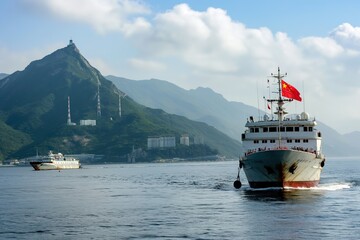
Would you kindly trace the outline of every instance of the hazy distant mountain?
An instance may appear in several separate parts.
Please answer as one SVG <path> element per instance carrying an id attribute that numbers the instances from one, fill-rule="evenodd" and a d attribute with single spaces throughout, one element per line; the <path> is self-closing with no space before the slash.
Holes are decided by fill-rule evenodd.
<path id="1" fill-rule="evenodd" d="M 358 147 L 350 146 L 346 136 L 344 135 L 339 134 L 336 130 L 333 129 L 321 122 L 317 121 L 318 125 L 317 128 L 322 131 L 323 143 L 323 147 L 324 153 L 328 156 L 349 156 L 360 155 L 360 150 Z"/>
<path id="2" fill-rule="evenodd" d="M 355 132 L 348 133 L 343 135 L 346 140 L 347 144 L 352 148 L 359 148 L 360 138 L 360 132 L 358 131 L 353 131 Z"/>
<path id="3" fill-rule="evenodd" d="M 215 127 L 229 136 L 239 141 L 241 134 L 244 129 L 244 123 L 249 116 L 258 116 L 258 110 L 252 107 L 239 102 L 229 102 L 221 95 L 208 88 L 198 88 L 194 90 L 186 90 L 166 81 L 153 79 L 136 81 L 112 76 L 105 77 L 112 81 L 117 86 L 138 102 L 146 106 L 153 108 L 158 108 L 170 113 L 181 115 L 193 120 L 205 122 Z"/>
<path id="4" fill-rule="evenodd" d="M 344 134 L 344 135 L 348 141 L 354 144 L 355 145 L 359 146 L 360 138 L 360 133 L 359 131 L 355 131 L 350 133 Z"/>
<path id="5" fill-rule="evenodd" d="M 0 80 L 8 76 L 8 74 L 2 73 L 0 73 Z"/>
<path id="6" fill-rule="evenodd" d="M 258 109 L 239 102 L 232 102 L 228 101 L 221 95 L 208 88 L 198 88 L 194 90 L 186 90 L 166 81 L 153 79 L 149 80 L 141 80 L 137 81 L 113 76 L 107 76 L 107 78 L 138 102 L 149 107 L 162 109 L 167 112 L 185 116 L 190 119 L 206 122 L 207 124 L 211 125 L 235 139 L 240 140 L 240 136 L 244 129 L 244 123 L 249 116 L 253 116 L 257 117 L 259 113 Z M 323 146 L 325 154 L 329 156 L 338 156 L 355 155 L 360 154 L 360 151 L 356 145 L 351 145 L 347 139 L 352 139 L 348 135 L 344 136 L 340 134 L 333 129 L 321 122 L 317 121 L 318 125 L 317 128 L 322 131 L 323 139 Z M 354 139 L 360 140 L 360 133 L 354 135 Z"/>
<path id="7" fill-rule="evenodd" d="M 188 148 L 177 148 L 166 153 L 170 157 L 177 154 L 188 155 L 214 154 L 219 153 L 230 157 L 237 156 L 241 149 L 241 144 L 212 127 L 204 123 L 192 121 L 184 117 L 145 107 L 137 103 L 130 97 L 122 98 L 122 117 L 119 116 L 119 101 L 116 86 L 110 81 L 104 78 L 99 71 L 92 67 L 88 61 L 81 55 L 75 44 L 70 43 L 67 47 L 57 50 L 41 59 L 32 62 L 22 71 L 18 71 L 0 80 L 0 149 L 3 154 L 0 158 L 29 156 L 34 154 L 37 148 L 41 154 L 51 150 L 60 151 L 64 153 L 90 153 L 121 156 L 131 152 L 133 147 L 147 150 L 147 136 L 174 136 L 178 138 L 186 132 L 191 138 L 200 138 L 202 143 Z M 71 121 L 79 124 L 80 119 L 95 119 L 97 123 L 96 127 L 72 126 L 67 126 L 68 106 L 68 96 L 71 100 Z M 97 113 L 98 89 L 100 94 L 101 117 Z M 166 151 L 156 153 L 161 157 Z"/>

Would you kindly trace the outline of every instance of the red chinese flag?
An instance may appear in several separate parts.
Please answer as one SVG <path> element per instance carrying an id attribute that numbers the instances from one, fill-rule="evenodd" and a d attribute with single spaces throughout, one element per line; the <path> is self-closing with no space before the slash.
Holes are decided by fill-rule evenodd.
<path id="1" fill-rule="evenodd" d="M 296 88 L 291 85 L 287 83 L 283 80 L 281 80 L 282 90 L 282 96 L 299 101 L 302 101 L 302 99 L 300 95 L 300 93 Z"/>

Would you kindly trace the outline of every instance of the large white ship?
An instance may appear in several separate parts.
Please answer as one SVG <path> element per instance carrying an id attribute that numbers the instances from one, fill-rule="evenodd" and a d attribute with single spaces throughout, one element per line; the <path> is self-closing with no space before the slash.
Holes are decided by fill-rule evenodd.
<path id="1" fill-rule="evenodd" d="M 30 162 L 31 166 L 36 170 L 54 170 L 73 169 L 77 169 L 81 167 L 79 160 L 72 157 L 67 157 L 60 153 L 55 154 L 50 151 L 49 150 L 49 154 L 47 156 L 43 156 L 37 157 L 37 159 L 33 161 Z"/>
<path id="2" fill-rule="evenodd" d="M 277 103 L 275 118 L 265 115 L 263 119 L 256 121 L 251 116 L 245 125 L 246 129 L 242 136 L 242 140 L 244 151 L 243 155 L 239 161 L 239 174 L 242 167 L 251 188 L 266 188 L 270 187 L 293 188 L 307 188 L 317 186 L 320 180 L 320 175 L 325 163 L 325 158 L 322 153 L 321 144 L 322 139 L 321 134 L 316 128 L 317 123 L 314 118 L 310 118 L 308 113 L 304 112 L 298 115 L 288 115 L 283 105 L 294 100 L 302 101 L 299 91 L 282 79 L 286 76 L 281 73 L 278 67 L 278 73 L 271 76 L 277 79 L 278 90 L 278 99 L 267 99 L 268 104 Z M 234 184 L 234 188 L 241 188 L 241 183 L 238 173 L 238 177 Z"/>

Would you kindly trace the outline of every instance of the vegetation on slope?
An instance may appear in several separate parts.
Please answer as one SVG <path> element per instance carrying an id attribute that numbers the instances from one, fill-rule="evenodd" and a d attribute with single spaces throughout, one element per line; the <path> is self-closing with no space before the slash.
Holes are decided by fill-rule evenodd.
<path id="1" fill-rule="evenodd" d="M 165 112 L 161 110 L 147 108 L 137 103 L 129 97 L 122 98 L 122 117 L 119 116 L 119 101 L 118 90 L 113 83 L 102 76 L 99 71 L 92 67 L 80 53 L 74 44 L 69 44 L 68 46 L 29 64 L 24 71 L 19 71 L 0 80 L 0 117 L 5 130 L 0 133 L 1 139 L 7 139 L 8 135 L 12 135 L 11 141 L 6 141 L 2 150 L 2 158 L 15 157 L 19 158 L 34 155 L 36 149 L 43 155 L 49 150 L 59 151 L 66 154 L 75 153 L 87 153 L 100 154 L 108 156 L 125 156 L 132 152 L 133 148 L 147 151 L 147 136 L 175 136 L 178 140 L 182 134 L 187 134 L 192 138 L 203 138 L 202 144 L 189 147 L 179 146 L 173 150 L 169 150 L 166 156 L 176 157 L 180 155 L 196 156 L 200 154 L 214 154 L 218 153 L 231 157 L 236 156 L 240 148 L 240 143 L 231 139 L 214 128 L 203 123 L 191 121 L 183 117 Z M 98 122 L 96 126 L 79 126 L 80 119 L 94 119 Z M 71 121 L 78 124 L 74 126 L 67 125 L 68 97 L 71 101 Z M 155 159 L 165 153 L 153 151 L 147 160 Z M 101 117 L 97 113 L 98 89 L 100 94 L 101 110 Z"/>

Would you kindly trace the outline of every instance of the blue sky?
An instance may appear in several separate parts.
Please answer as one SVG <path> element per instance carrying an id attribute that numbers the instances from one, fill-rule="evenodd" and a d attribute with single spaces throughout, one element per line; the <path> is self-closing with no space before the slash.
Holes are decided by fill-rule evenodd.
<path id="1" fill-rule="evenodd" d="M 1 0 L 0 5 L 0 25 L 1 29 L 0 46 L 0 72 L 11 73 L 17 70 L 23 70 L 29 63 L 65 46 L 71 37 L 86 59 L 105 75 L 114 75 L 137 80 L 154 78 L 166 80 L 186 89 L 192 89 L 200 86 L 209 87 L 231 101 L 238 101 L 257 107 L 257 84 L 261 90 L 260 95 L 266 95 L 266 79 L 271 72 L 275 72 L 279 65 L 288 74 L 287 81 L 302 91 L 302 84 L 305 88 L 306 110 L 313 116 L 342 133 L 353 131 L 360 131 L 360 112 L 355 106 L 360 100 L 360 13 L 360 1 L 350 0 L 341 1 L 329 0 L 293 0 L 215 1 L 205 0 L 183 1 L 168 0 L 164 1 L 98 0 Z M 289 105 L 289 111 L 302 111 L 302 103 Z"/>

